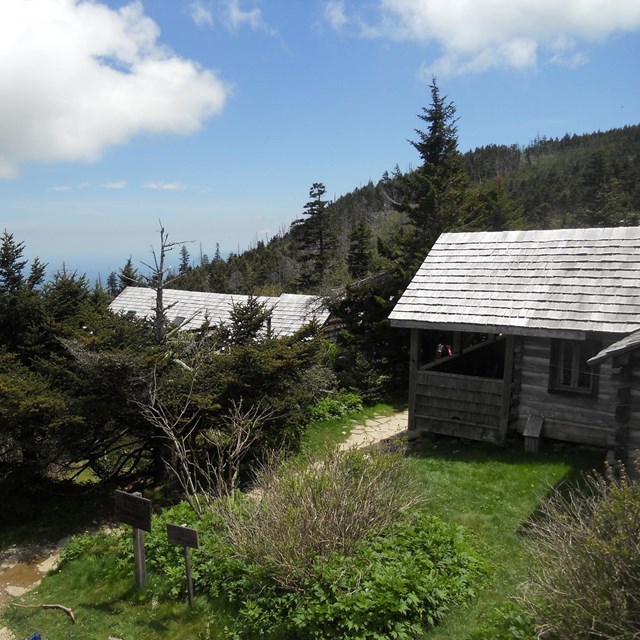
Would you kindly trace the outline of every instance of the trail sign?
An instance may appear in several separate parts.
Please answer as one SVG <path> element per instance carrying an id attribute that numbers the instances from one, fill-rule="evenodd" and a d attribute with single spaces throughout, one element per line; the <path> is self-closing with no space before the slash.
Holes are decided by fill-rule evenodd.
<path id="1" fill-rule="evenodd" d="M 115 495 L 116 501 L 116 514 L 120 521 L 133 527 L 134 565 L 136 585 L 140 589 L 146 581 L 146 567 L 144 547 L 144 531 L 151 532 L 151 500 L 144 498 L 139 492 L 131 494 L 116 489 Z"/>
<path id="2" fill-rule="evenodd" d="M 167 535 L 170 543 L 187 547 L 195 548 L 199 548 L 198 531 L 194 529 L 184 526 L 180 526 L 171 524 L 167 524 Z"/>
<path id="3" fill-rule="evenodd" d="M 151 500 L 144 498 L 138 493 L 131 494 L 117 489 L 115 493 L 116 503 L 116 514 L 118 519 L 122 522 L 130 525 L 137 529 L 140 529 L 149 532 L 151 531 Z"/>
<path id="4" fill-rule="evenodd" d="M 190 559 L 189 548 L 199 548 L 198 531 L 189 527 L 167 524 L 167 534 L 170 544 L 183 545 L 188 596 L 189 606 L 192 607 L 194 598 Z"/>

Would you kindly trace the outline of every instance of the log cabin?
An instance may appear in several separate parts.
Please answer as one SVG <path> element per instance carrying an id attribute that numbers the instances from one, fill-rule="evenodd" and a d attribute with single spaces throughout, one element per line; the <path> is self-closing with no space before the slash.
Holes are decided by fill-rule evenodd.
<path id="1" fill-rule="evenodd" d="M 512 434 L 523 434 L 526 449 L 536 452 L 541 438 L 572 442 L 614 449 L 618 455 L 632 448 L 640 448 L 640 331 L 640 227 L 441 234 L 389 317 L 392 326 L 411 329 L 409 419 L 409 433 L 435 433 L 501 444 Z"/>

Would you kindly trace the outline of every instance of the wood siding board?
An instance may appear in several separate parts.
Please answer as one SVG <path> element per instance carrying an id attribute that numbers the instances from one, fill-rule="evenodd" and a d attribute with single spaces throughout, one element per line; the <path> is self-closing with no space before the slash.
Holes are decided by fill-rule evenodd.
<path id="1" fill-rule="evenodd" d="M 493 427 L 474 424 L 469 424 L 454 420 L 435 420 L 426 416 L 416 415 L 417 430 L 422 430 L 439 434 L 482 441 L 496 444 L 499 440 L 499 431 Z"/>

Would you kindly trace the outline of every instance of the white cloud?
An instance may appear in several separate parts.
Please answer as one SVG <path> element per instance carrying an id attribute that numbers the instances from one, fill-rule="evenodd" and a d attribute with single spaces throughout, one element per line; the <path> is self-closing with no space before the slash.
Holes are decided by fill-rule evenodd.
<path id="1" fill-rule="evenodd" d="M 537 0 L 394 0 L 378 0 L 376 18 L 368 20 L 361 30 L 362 35 L 369 37 L 382 37 L 396 40 L 439 45 L 441 52 L 440 57 L 428 66 L 428 74 L 451 74 L 482 71 L 492 67 L 498 67 L 522 69 L 535 66 L 540 60 L 569 65 L 584 64 L 586 55 L 576 48 L 581 44 L 600 41 L 617 32 L 632 31 L 640 28 L 640 2 L 636 0 Z"/>
<path id="2" fill-rule="evenodd" d="M 144 188 L 148 189 L 159 190 L 166 190 L 170 191 L 179 190 L 184 190 L 187 186 L 180 182 L 151 182 L 145 184 Z"/>
<path id="3" fill-rule="evenodd" d="M 0 15 L 0 179 L 17 177 L 22 162 L 95 161 L 109 147 L 125 143 L 139 133 L 191 134 L 198 130 L 205 119 L 220 112 L 227 96 L 227 88 L 213 73 L 174 53 L 160 43 L 158 25 L 144 15 L 141 2 L 135 1 L 116 10 L 94 0 L 4 0 Z"/>
<path id="4" fill-rule="evenodd" d="M 343 0 L 331 0 L 325 5 L 324 16 L 325 18 L 332 28 L 337 31 L 341 31 L 349 21 L 345 13 L 345 9 Z"/>
<path id="5" fill-rule="evenodd" d="M 72 188 L 68 185 L 56 185 L 49 187 L 49 191 L 60 192 L 67 191 L 71 189 Z"/>
<path id="6" fill-rule="evenodd" d="M 187 6 L 187 11 L 197 26 L 207 26 L 211 27 L 214 24 L 212 12 L 210 8 L 210 3 L 206 3 L 202 0 L 194 0 Z"/>
<path id="7" fill-rule="evenodd" d="M 275 37 L 276 32 L 265 22 L 261 10 L 257 7 L 246 11 L 241 5 L 242 0 L 220 0 L 221 10 L 221 20 L 226 27 L 232 30 L 237 30 L 245 26 L 253 30 L 261 30 Z"/>

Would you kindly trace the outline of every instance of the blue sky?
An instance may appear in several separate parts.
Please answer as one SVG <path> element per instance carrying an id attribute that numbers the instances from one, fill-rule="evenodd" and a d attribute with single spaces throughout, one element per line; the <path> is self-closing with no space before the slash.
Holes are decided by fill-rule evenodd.
<path id="1" fill-rule="evenodd" d="M 92 278 L 120 268 L 131 254 L 137 265 L 148 259 L 161 219 L 172 240 L 195 241 L 187 247 L 195 259 L 201 251 L 212 255 L 217 241 L 226 254 L 272 236 L 300 216 L 312 182 L 323 182 L 332 198 L 374 180 L 398 164 L 403 171 L 418 163 L 417 153 L 407 142 L 420 124 L 416 116 L 430 102 L 428 83 L 434 73 L 443 93 L 457 105 L 460 150 L 493 143 L 526 144 L 538 136 L 556 137 L 640 123 L 640 1 L 632 0 L 352 0 L 2 0 L 0 28 L 0 225 L 26 244 L 26 257 L 40 256 L 54 270 L 65 265 Z"/>

